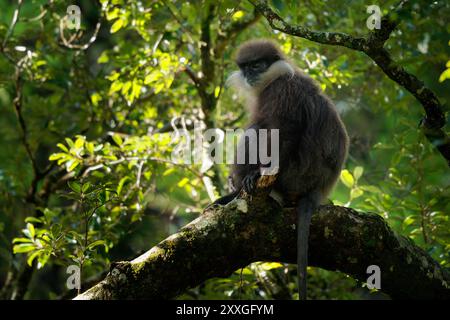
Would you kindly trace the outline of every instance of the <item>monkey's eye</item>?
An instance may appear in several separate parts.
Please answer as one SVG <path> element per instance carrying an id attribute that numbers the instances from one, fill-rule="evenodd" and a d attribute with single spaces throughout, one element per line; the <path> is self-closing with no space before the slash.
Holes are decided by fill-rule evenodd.
<path id="1" fill-rule="evenodd" d="M 264 67 L 264 63 L 262 62 L 257 62 L 253 64 L 251 65 L 253 66 L 251 66 L 253 70 L 257 70 L 262 68 Z"/>

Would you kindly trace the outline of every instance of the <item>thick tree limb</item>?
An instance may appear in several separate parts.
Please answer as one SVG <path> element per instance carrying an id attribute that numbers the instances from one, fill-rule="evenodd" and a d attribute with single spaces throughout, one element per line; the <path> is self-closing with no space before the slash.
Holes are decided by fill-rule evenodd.
<path id="1" fill-rule="evenodd" d="M 256 261 L 279 261 L 291 263 L 296 262 L 296 241 L 295 214 L 292 209 L 281 209 L 274 200 L 265 198 L 264 193 L 236 200 L 224 207 L 214 207 L 206 210 L 204 214 L 133 261 L 116 263 L 111 266 L 111 271 L 104 280 L 75 299 L 156 299 L 173 298 L 187 289 L 198 285 L 209 278 L 218 277 L 227 277 L 234 271 Z M 407 299 L 450 299 L 450 276 L 448 270 L 444 269 L 423 250 L 418 247 L 411 241 L 394 233 L 382 218 L 376 214 L 360 213 L 348 208 L 327 205 L 322 207 L 313 215 L 310 239 L 310 265 L 346 273 L 359 280 L 365 282 L 368 276 L 366 270 L 369 265 L 378 265 L 381 270 L 381 290 L 394 298 Z"/>
<path id="2" fill-rule="evenodd" d="M 344 33 L 315 31 L 300 25 L 293 26 L 284 21 L 280 16 L 271 9 L 265 1 L 257 0 L 249 0 L 255 7 L 267 20 L 272 29 L 288 34 L 322 44 L 342 46 L 354 50 L 363 52 L 373 60 L 383 71 L 387 76 L 411 93 L 423 106 L 425 113 L 425 117 L 421 122 L 421 126 L 426 137 L 438 150 L 447 161 L 450 167 L 450 139 L 443 128 L 446 122 L 445 115 L 441 104 L 435 93 L 425 86 L 423 82 L 395 62 L 388 51 L 384 48 L 384 44 L 389 38 L 392 32 L 399 24 L 398 14 L 406 10 L 411 10 L 411 1 L 404 0 L 399 3 L 396 10 L 395 19 L 389 16 L 384 17 L 381 22 L 381 29 L 376 29 L 365 37 L 357 37 Z"/>

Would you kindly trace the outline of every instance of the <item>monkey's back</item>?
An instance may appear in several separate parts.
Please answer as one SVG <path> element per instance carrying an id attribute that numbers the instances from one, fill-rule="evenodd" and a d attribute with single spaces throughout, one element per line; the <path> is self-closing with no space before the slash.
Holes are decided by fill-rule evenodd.
<path id="1" fill-rule="evenodd" d="M 252 118 L 252 124 L 261 128 L 272 129 L 279 129 L 280 155 L 280 166 L 278 179 L 274 188 L 278 191 L 289 201 L 295 201 L 309 192 L 318 191 L 324 199 L 332 189 L 338 178 L 342 167 L 347 155 L 348 145 L 348 138 L 346 130 L 333 103 L 322 92 L 309 76 L 297 71 L 293 76 L 286 74 L 271 82 L 260 94 L 257 101 L 258 105 Z"/>

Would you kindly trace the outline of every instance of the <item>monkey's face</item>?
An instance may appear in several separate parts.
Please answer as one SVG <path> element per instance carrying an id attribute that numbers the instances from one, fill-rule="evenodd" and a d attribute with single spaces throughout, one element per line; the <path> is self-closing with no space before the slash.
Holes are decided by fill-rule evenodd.
<path id="1" fill-rule="evenodd" d="M 266 71 L 268 67 L 267 62 L 261 59 L 258 60 L 252 61 L 251 61 L 244 63 L 239 64 L 239 67 L 244 77 L 249 85 L 252 85 L 256 83 L 260 76 L 260 75 Z"/>
<path id="2" fill-rule="evenodd" d="M 254 86 L 265 72 L 266 72 L 276 59 L 274 58 L 263 58 L 255 60 L 239 63 L 238 65 L 243 75 L 247 82 L 250 86 Z"/>

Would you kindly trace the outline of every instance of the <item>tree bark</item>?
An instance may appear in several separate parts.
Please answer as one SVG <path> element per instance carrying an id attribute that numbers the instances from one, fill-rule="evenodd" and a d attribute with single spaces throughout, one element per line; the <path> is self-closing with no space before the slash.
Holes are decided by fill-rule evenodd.
<path id="1" fill-rule="evenodd" d="M 293 208 L 282 209 L 273 199 L 266 196 L 268 190 L 258 189 L 257 194 L 251 197 L 244 195 L 225 206 L 208 207 L 201 216 L 139 257 L 131 261 L 113 263 L 110 272 L 103 281 L 76 297 L 76 299 L 169 299 L 177 296 L 187 289 L 198 285 L 212 277 L 227 277 L 234 271 L 256 261 L 276 261 L 296 263 L 296 215 Z M 395 299 L 450 299 L 450 276 L 448 270 L 444 269 L 423 250 L 415 245 L 412 241 L 395 233 L 379 215 L 371 213 L 360 213 L 350 208 L 328 205 L 322 207 L 313 215 L 309 240 L 310 256 L 309 265 L 331 270 L 336 270 L 350 275 L 356 279 L 365 282 L 370 275 L 366 273 L 368 265 L 379 265 L 381 272 L 381 290 Z"/>

